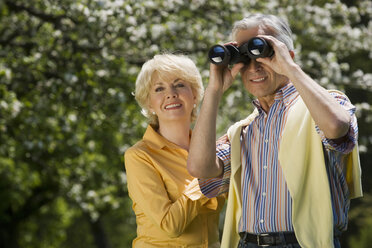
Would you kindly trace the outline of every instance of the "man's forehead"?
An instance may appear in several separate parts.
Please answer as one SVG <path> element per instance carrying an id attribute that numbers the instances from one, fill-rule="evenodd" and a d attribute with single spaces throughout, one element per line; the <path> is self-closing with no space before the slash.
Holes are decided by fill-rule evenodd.
<path id="1" fill-rule="evenodd" d="M 274 32 L 268 27 L 262 26 L 256 26 L 251 28 L 239 30 L 236 34 L 236 42 L 239 44 L 237 45 L 241 45 L 246 42 L 250 39 L 257 36 L 258 35 L 273 35 Z"/>

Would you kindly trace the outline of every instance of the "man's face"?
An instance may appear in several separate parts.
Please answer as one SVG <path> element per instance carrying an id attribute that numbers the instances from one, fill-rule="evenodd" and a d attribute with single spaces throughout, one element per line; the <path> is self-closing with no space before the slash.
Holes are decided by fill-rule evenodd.
<path id="1" fill-rule="evenodd" d="M 244 66 L 240 71 L 245 88 L 253 95 L 259 99 L 266 98 L 274 98 L 274 95 L 277 91 L 279 89 L 288 83 L 288 78 L 282 75 L 278 74 L 269 67 L 263 64 L 258 62 L 254 59 L 251 59 L 250 63 Z M 242 30 L 237 33 L 236 38 L 237 45 L 239 46 L 246 42 L 250 39 L 258 35 L 272 35 L 272 32 L 259 27 L 255 27 L 250 29 Z"/>

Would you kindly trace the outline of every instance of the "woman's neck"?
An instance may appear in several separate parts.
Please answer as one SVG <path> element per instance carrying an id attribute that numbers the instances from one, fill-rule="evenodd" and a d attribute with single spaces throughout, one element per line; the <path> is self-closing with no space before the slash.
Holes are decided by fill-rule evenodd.
<path id="1" fill-rule="evenodd" d="M 186 122 L 184 121 L 182 122 L 175 122 L 171 123 L 167 122 L 166 124 L 159 124 L 159 126 L 158 133 L 168 140 L 186 150 L 190 149 L 189 148 L 190 138 L 189 139 L 190 129 L 190 122 Z"/>

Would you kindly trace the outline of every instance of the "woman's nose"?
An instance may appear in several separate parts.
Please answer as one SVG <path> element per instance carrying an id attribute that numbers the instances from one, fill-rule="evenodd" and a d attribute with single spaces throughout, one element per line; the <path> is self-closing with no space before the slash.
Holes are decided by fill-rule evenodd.
<path id="1" fill-rule="evenodd" d="M 178 97 L 177 96 L 177 94 L 176 89 L 172 88 L 170 88 L 167 95 L 167 99 L 174 98 Z"/>

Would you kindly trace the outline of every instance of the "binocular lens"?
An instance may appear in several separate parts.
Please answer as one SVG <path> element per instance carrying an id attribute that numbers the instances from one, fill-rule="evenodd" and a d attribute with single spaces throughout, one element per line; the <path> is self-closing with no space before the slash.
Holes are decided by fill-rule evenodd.
<path id="1" fill-rule="evenodd" d="M 262 38 L 258 37 L 254 37 L 247 42 L 238 47 L 233 44 L 219 45 L 215 45 L 211 47 L 209 51 L 208 56 L 211 62 L 212 63 L 222 65 L 228 65 L 228 64 L 232 65 L 238 63 L 242 63 L 249 64 L 251 59 L 261 58 L 273 56 L 274 52 L 271 46 Z"/>
<path id="2" fill-rule="evenodd" d="M 217 64 L 222 62 L 224 59 L 226 55 L 226 51 L 225 51 L 224 47 L 220 46 L 221 45 L 217 45 L 213 47 L 212 47 L 209 52 L 209 57 L 212 61 L 213 62 Z"/>
<path id="3" fill-rule="evenodd" d="M 265 47 L 265 43 L 264 42 L 262 39 L 255 38 L 254 40 L 253 38 L 248 46 L 250 53 L 254 55 L 259 56 L 263 51 Z"/>
<path id="4" fill-rule="evenodd" d="M 248 41 L 247 49 L 249 57 L 254 59 L 259 58 L 270 57 L 274 55 L 274 51 L 273 49 L 265 39 L 259 37 L 255 37 Z"/>

